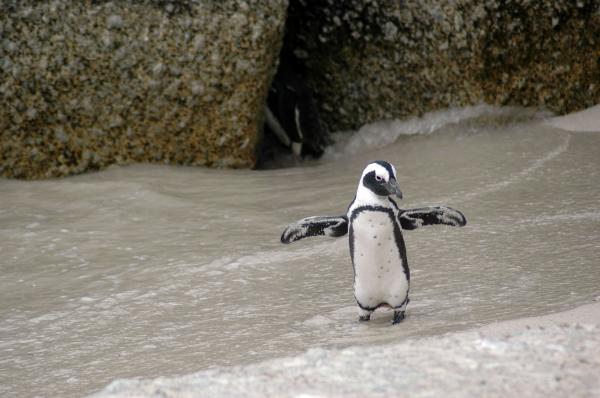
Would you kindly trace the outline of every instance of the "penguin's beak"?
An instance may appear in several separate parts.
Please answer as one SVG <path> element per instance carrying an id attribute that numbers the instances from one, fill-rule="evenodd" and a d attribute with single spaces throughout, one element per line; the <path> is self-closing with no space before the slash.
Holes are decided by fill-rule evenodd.
<path id="1" fill-rule="evenodd" d="M 395 195 L 401 199 L 403 198 L 403 195 L 398 186 L 397 181 L 393 178 L 389 178 L 391 179 L 383 184 L 382 184 L 385 188 L 388 191 L 389 195 Z"/>

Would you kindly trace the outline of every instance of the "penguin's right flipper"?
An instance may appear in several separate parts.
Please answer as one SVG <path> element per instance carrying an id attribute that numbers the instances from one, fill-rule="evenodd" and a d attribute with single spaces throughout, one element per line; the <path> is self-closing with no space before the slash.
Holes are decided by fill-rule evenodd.
<path id="1" fill-rule="evenodd" d="M 466 217 L 460 211 L 444 206 L 438 206 L 434 207 L 427 207 L 414 209 L 402 210 L 399 216 L 402 228 L 406 230 L 413 230 L 422 226 L 442 224 L 453 226 L 464 226 L 467 222 Z"/>
<path id="2" fill-rule="evenodd" d="M 344 215 L 341 216 L 319 216 L 307 217 L 287 226 L 281 236 L 281 242 L 286 244 L 308 237 L 324 235 L 334 237 L 341 237 L 348 233 L 348 218 Z"/>

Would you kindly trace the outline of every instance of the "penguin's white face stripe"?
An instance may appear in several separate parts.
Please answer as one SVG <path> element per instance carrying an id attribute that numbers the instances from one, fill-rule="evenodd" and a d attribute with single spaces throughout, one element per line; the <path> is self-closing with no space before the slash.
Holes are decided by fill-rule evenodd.
<path id="1" fill-rule="evenodd" d="M 375 170 L 375 174 L 377 181 L 383 181 L 388 182 L 390 178 L 390 175 L 387 169 L 380 165 L 376 163 L 370 163 L 364 170 L 361 177 L 361 182 L 364 177 L 367 174 Z M 394 173 L 395 175 L 395 171 L 394 169 Z"/>
<path id="2" fill-rule="evenodd" d="M 394 166 L 385 161 L 374 161 L 366 166 L 361 176 L 357 191 L 356 199 L 360 202 L 364 202 L 386 200 L 389 195 L 395 194 L 401 198 L 402 196 L 397 184 Z"/>

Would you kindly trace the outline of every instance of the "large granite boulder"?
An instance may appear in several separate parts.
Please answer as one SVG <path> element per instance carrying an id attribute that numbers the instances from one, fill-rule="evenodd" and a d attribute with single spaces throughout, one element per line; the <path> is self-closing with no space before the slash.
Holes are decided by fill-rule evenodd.
<path id="1" fill-rule="evenodd" d="M 502 105 L 519 105 L 544 107 L 558 113 L 567 113 L 600 103 L 600 0 L 564 0 L 542 1 L 516 0 L 405 0 L 351 0 L 340 2 L 325 0 L 291 0 L 284 50 L 294 54 L 305 63 L 307 81 L 313 89 L 324 123 L 332 130 L 354 129 L 367 122 L 416 114 L 450 106 L 460 106 L 483 102 Z"/>
<path id="2" fill-rule="evenodd" d="M 232 167 L 254 166 L 257 142 L 260 138 L 264 106 L 269 85 L 274 73 L 282 38 L 287 6 L 287 0 L 235 0 L 213 1 L 189 0 L 94 1 L 64 0 L 46 1 L 26 0 L 3 0 L 0 4 L 0 175 L 23 178 L 41 178 L 67 175 L 100 168 L 110 164 L 136 161 Z"/>

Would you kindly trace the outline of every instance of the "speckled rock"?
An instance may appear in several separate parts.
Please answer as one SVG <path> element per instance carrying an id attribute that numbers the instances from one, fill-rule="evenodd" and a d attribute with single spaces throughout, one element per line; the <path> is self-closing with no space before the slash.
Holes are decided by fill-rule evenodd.
<path id="1" fill-rule="evenodd" d="M 367 122 L 416 114 L 451 106 L 462 106 L 484 102 L 500 105 L 518 105 L 543 107 L 558 113 L 567 113 L 600 103 L 600 0 L 557 0 L 544 2 L 524 0 L 489 0 L 484 2 L 473 0 L 433 0 L 419 1 L 351 0 L 343 2 L 291 0 L 284 48 L 304 61 L 307 71 L 307 78 L 315 93 L 325 124 L 332 130 L 354 129 Z"/>
<path id="2" fill-rule="evenodd" d="M 255 149 L 262 123 L 264 102 L 274 72 L 282 38 L 287 5 L 287 0 L 242 0 L 206 1 L 195 0 L 89 1 L 61 0 L 40 2 L 32 0 L 5 0 L 0 3 L 0 175 L 28 179 L 61 176 L 102 168 L 113 163 L 144 162 L 161 162 L 222 167 L 249 167 L 255 163 Z"/>

